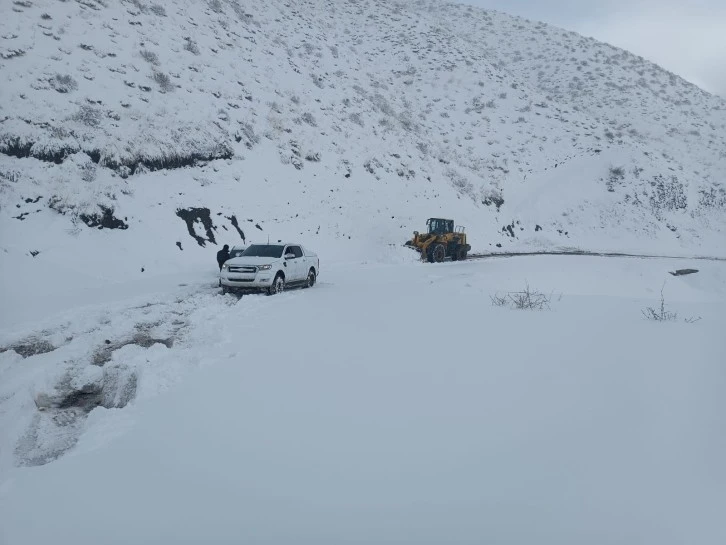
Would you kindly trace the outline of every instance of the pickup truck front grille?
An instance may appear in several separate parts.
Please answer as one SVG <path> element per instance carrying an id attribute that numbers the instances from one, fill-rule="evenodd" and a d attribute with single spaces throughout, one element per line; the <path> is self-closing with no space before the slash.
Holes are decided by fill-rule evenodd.
<path id="1" fill-rule="evenodd" d="M 256 273 L 257 269 L 253 266 L 230 266 L 229 268 L 229 272 L 234 273 Z"/>
<path id="2" fill-rule="evenodd" d="M 227 281 L 244 283 L 247 282 L 252 282 L 255 280 L 252 278 L 239 278 L 229 277 Z"/>

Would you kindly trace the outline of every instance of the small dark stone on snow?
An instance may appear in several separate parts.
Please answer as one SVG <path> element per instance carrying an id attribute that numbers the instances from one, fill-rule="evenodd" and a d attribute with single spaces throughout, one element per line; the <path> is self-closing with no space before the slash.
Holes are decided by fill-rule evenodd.
<path id="1" fill-rule="evenodd" d="M 144 272 L 145 270 L 143 266 L 141 269 L 141 272 Z"/>
<path id="2" fill-rule="evenodd" d="M 263 230 L 261 226 L 257 223 L 256 222 L 255 227 L 261 231 Z"/>
<path id="3" fill-rule="evenodd" d="M 179 249 L 183 251 L 182 245 L 181 242 L 177 241 L 176 244 L 176 245 Z"/>
<path id="4" fill-rule="evenodd" d="M 496 246 L 496 247 L 500 248 L 502 247 L 501 243 L 497 243 Z"/>
<path id="5" fill-rule="evenodd" d="M 542 229 L 543 228 L 539 225 L 536 225 L 535 228 L 536 233 L 537 231 L 541 231 Z"/>
<path id="6" fill-rule="evenodd" d="M 30 251 L 31 256 L 34 258 L 38 255 L 39 255 L 40 252 L 38 251 Z"/>

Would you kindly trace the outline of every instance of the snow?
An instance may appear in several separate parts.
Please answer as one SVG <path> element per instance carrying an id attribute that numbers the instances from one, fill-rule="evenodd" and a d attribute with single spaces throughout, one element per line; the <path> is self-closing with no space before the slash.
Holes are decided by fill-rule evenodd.
<path id="1" fill-rule="evenodd" d="M 675 277 L 667 272 L 694 265 L 692 260 L 541 256 L 436 264 L 409 263 L 402 253 L 399 262 L 360 264 L 330 263 L 315 287 L 274 296 L 224 296 L 207 280 L 160 293 L 148 303 L 69 309 L 57 326 L 74 338 L 52 352 L 22 359 L 11 351 L 0 354 L 1 400 L 0 544 L 10 545 L 64 540 L 79 543 L 175 542 L 341 543 L 479 543 L 483 540 L 512 543 L 721 543 L 726 537 L 719 512 L 726 499 L 724 421 L 723 318 L 726 307 L 726 263 L 699 261 L 697 274 Z M 122 345 L 103 368 L 123 365 L 138 376 L 137 396 L 124 408 L 94 408 L 85 420 L 80 416 L 64 438 L 47 425 L 45 443 L 23 452 L 29 438 L 19 422 L 33 429 L 33 395 L 50 388 L 75 357 L 76 377 L 99 380 L 87 353 L 108 338 L 115 342 L 143 321 L 151 337 L 174 336 L 174 344 Z M 522 311 L 492 306 L 490 294 L 522 289 L 525 283 L 551 296 L 551 311 Z M 679 313 L 677 322 L 646 321 L 640 309 L 658 305 L 663 282 L 667 309 Z M 27 463 L 44 448 L 61 454 L 53 461 L 36 467 Z"/>
<path id="2" fill-rule="evenodd" d="M 0 103 L 0 232 L 0 259 L 20 263 L 37 251 L 36 262 L 52 265 L 54 252 L 70 252 L 89 269 L 102 250 L 90 238 L 82 216 L 108 209 L 129 228 L 103 237 L 106 244 L 126 254 L 125 265 L 115 270 L 123 279 L 143 267 L 168 266 L 171 273 L 190 260 L 208 262 L 220 243 L 209 241 L 199 248 L 176 213 L 179 208 L 202 207 L 210 210 L 213 236 L 240 242 L 229 217 L 237 217 L 247 238 L 300 239 L 321 251 L 356 260 L 403 241 L 428 218 L 439 214 L 467 227 L 474 251 L 569 247 L 683 255 L 726 256 L 726 153 L 726 103 L 635 55 L 564 30 L 495 12 L 436 2 L 395 2 L 373 0 L 365 5 L 339 1 L 202 3 L 178 0 L 159 9 L 146 2 L 64 2 L 37 0 L 29 6 L 5 3 L 0 21 L 0 50 L 23 50 L 24 55 L 0 58 L 6 81 Z M 77 87 L 61 94 L 51 86 L 57 75 L 73 78 Z M 162 90 L 153 77 L 159 73 L 169 76 L 174 88 Z M 197 223 L 195 234 L 208 238 Z"/>
<path id="3" fill-rule="evenodd" d="M 722 545 L 726 540 L 721 514 L 726 501 L 724 410 L 726 343 L 726 102 L 627 52 L 542 23 L 443 2 L 243 1 L 175 2 L 34 0 L 0 5 L 0 466 L 0 545 L 63 543 L 442 543 Z M 320 256 L 320 277 L 313 289 L 239 298 L 220 294 L 215 253 L 224 244 L 235 245 L 296 240 Z M 431 217 L 451 218 L 465 228 L 474 253 L 553 250 L 632 253 L 643 257 L 534 256 L 424 265 L 403 243 Z M 491 298 L 528 286 L 551 298 L 548 310 L 530 311 L 495 306 Z M 661 308 L 661 291 L 672 321 L 648 321 L 642 311 Z M 699 271 L 682 277 L 668 274 L 688 267 Z"/>

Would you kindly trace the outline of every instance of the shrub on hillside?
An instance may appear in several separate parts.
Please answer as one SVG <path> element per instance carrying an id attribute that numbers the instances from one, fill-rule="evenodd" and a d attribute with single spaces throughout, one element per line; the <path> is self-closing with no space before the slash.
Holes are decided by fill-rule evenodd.
<path id="1" fill-rule="evenodd" d="M 49 80 L 50 86 L 55 90 L 60 93 L 67 93 L 77 89 L 78 85 L 75 79 L 69 75 L 65 75 L 57 74 Z"/>
<path id="2" fill-rule="evenodd" d="M 622 167 L 615 167 L 611 166 L 609 169 L 608 180 L 606 184 L 608 192 L 614 192 L 615 185 L 623 181 L 625 177 L 625 169 Z"/>
<path id="3" fill-rule="evenodd" d="M 649 197 L 649 201 L 653 209 L 656 213 L 657 218 L 661 210 L 667 210 L 671 211 L 678 210 L 682 210 L 687 208 L 687 198 L 683 185 L 676 176 L 672 176 L 668 179 L 658 174 L 651 183 L 653 190 Z"/>
<path id="4" fill-rule="evenodd" d="M 103 116 L 103 112 L 99 109 L 86 104 L 82 104 L 77 112 L 71 116 L 71 119 L 90 127 L 98 127 L 101 123 Z"/>
<path id="5" fill-rule="evenodd" d="M 153 65 L 158 66 L 159 64 L 159 60 L 157 54 L 143 48 L 140 52 L 141 57 L 148 62 Z"/>
<path id="6" fill-rule="evenodd" d="M 185 42 L 183 48 L 187 51 L 188 51 L 195 55 L 200 55 L 200 51 L 198 47 L 196 42 L 189 37 L 184 38 Z"/>
<path id="7" fill-rule="evenodd" d="M 360 113 L 351 113 L 349 116 L 350 121 L 360 126 L 360 127 L 364 127 L 364 123 L 361 117 Z"/>
<path id="8" fill-rule="evenodd" d="M 162 92 L 168 92 L 173 90 L 174 86 L 171 81 L 170 77 L 166 74 L 159 71 L 155 71 L 153 75 L 153 79 L 159 86 Z"/>
<path id="9" fill-rule="evenodd" d="M 313 114 L 309 112 L 305 112 L 301 117 L 302 121 L 309 125 L 313 127 L 317 127 L 317 122 Z"/>

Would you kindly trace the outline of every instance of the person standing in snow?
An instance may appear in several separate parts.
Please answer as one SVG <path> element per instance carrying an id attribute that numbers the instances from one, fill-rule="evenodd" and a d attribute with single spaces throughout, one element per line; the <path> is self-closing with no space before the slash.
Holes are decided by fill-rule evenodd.
<path id="1" fill-rule="evenodd" d="M 221 272 L 223 264 L 230 258 L 229 247 L 226 243 L 223 247 L 223 249 L 217 252 L 217 259 L 220 271 Z"/>

